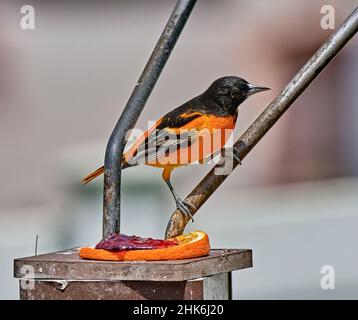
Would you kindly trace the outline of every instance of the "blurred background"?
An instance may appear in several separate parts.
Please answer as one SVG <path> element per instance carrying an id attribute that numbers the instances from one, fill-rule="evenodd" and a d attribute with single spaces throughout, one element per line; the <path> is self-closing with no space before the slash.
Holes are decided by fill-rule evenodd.
<path id="1" fill-rule="evenodd" d="M 0 5 L 0 250 L 0 299 L 18 299 L 18 283 L 13 277 L 13 258 L 34 255 L 35 239 L 39 235 L 38 254 L 84 245 L 93 245 L 101 238 L 102 218 L 102 178 L 85 187 L 80 184 L 81 178 L 103 164 L 106 142 L 176 2 L 164 0 L 138 1 L 25 1 L 1 0 Z M 297 101 L 202 208 L 186 231 L 201 229 L 209 233 L 213 248 L 253 248 L 255 268 L 234 272 L 233 294 L 235 299 L 307 299 L 358 298 L 357 226 L 358 222 L 358 40 L 354 38 Z M 205 90 L 216 78 L 226 75 L 238 75 L 254 83 L 269 86 L 274 90 L 250 97 L 241 107 L 235 136 L 239 136 L 272 100 L 312 54 L 333 31 L 321 29 L 321 7 L 329 3 L 335 10 L 335 26 L 339 26 L 357 5 L 357 1 L 263 0 L 206 0 L 198 2 L 137 124 L 137 128 L 146 129 L 148 120 L 153 120 Z M 166 224 L 174 208 L 174 203 L 158 169 L 147 167 L 126 170 L 123 175 L 122 233 L 163 238 Z M 211 167 L 194 165 L 174 171 L 172 182 L 180 195 L 186 196 Z M 20 7 L 29 3 L 35 7 L 35 30 L 23 30 L 20 26 Z M 321 266 L 329 264 L 336 270 L 335 290 L 321 290 Z"/>

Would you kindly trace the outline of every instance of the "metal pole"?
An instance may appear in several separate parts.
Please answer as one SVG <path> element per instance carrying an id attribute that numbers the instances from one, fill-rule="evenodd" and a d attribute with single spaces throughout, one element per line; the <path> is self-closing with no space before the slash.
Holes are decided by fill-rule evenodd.
<path id="1" fill-rule="evenodd" d="M 327 65 L 348 42 L 354 36 L 358 29 L 358 6 L 340 27 L 318 50 L 301 69 L 277 97 L 271 103 L 235 143 L 234 147 L 238 156 L 242 160 L 253 148 L 300 95 Z M 227 175 L 215 175 L 215 166 L 194 189 L 187 197 L 185 201 L 192 203 L 198 210 L 204 203 L 211 196 L 227 177 Z M 189 219 L 176 210 L 171 217 L 168 223 L 166 233 L 166 238 L 170 238 L 182 234 Z M 239 164 L 234 160 L 234 168 Z"/>
<path id="2" fill-rule="evenodd" d="M 164 67 L 175 44 L 197 0 L 178 0 L 178 1 L 144 69 L 112 133 L 107 145 L 105 157 L 104 188 L 103 223 L 103 236 L 105 237 L 109 234 L 114 232 L 119 233 L 120 229 L 120 203 L 121 195 L 120 191 L 121 171 L 121 160 L 125 142 L 125 137 L 128 131 L 133 128 L 138 119 L 151 92 Z"/>

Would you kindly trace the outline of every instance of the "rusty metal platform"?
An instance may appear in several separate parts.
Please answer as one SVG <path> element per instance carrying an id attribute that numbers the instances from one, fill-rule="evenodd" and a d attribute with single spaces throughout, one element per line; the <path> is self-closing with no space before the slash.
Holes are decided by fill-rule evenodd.
<path id="1" fill-rule="evenodd" d="M 237 270 L 252 267 L 252 251 L 249 249 L 217 249 L 211 250 L 210 255 L 204 257 L 182 260 L 160 261 L 134 261 L 126 262 L 85 260 L 78 257 L 78 248 L 68 250 L 18 259 L 14 260 L 14 273 L 15 277 L 20 278 L 24 276 L 21 272 L 21 268 L 25 265 L 33 267 L 35 279 L 52 279 L 75 280 L 106 280 L 110 281 L 117 280 L 144 281 L 183 281 Z"/>
<path id="2" fill-rule="evenodd" d="M 161 261 L 132 261 L 128 262 L 84 260 L 78 257 L 78 248 L 18 259 L 14 260 L 14 274 L 16 278 L 20 278 L 20 298 L 25 300 L 34 299 L 119 299 L 123 300 L 130 299 L 173 299 L 186 300 L 219 299 L 231 299 L 231 271 L 252 267 L 252 251 L 248 249 L 219 249 L 211 250 L 210 255 L 203 257 L 183 260 Z M 24 277 L 33 281 L 33 286 L 21 285 Z M 31 269 L 32 274 L 24 273 Z"/>

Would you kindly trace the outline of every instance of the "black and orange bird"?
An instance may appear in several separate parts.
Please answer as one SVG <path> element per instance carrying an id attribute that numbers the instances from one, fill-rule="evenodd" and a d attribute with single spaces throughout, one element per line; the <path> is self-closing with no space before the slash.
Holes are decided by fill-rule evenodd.
<path id="1" fill-rule="evenodd" d="M 225 76 L 214 81 L 206 91 L 163 116 L 147 131 L 139 137 L 129 149 L 123 155 L 121 164 L 123 169 L 142 164 L 163 168 L 162 178 L 168 186 L 175 200 L 178 210 L 192 219 L 191 209 L 193 205 L 183 200 L 176 194 L 170 181 L 171 172 L 175 168 L 195 162 L 204 163 L 206 159 L 220 151 L 225 145 L 235 126 L 238 114 L 238 106 L 250 96 L 258 92 L 270 90 L 266 87 L 252 84 L 241 78 L 234 76 Z M 81 180 L 84 185 L 104 172 L 103 166 Z M 233 157 L 240 163 L 240 159 L 233 153 Z M 209 146 L 202 141 L 210 141 Z"/>

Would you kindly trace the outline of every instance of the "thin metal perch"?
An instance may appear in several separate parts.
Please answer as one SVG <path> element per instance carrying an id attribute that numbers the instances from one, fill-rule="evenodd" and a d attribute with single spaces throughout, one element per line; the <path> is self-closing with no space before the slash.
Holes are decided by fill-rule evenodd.
<path id="1" fill-rule="evenodd" d="M 123 151 L 125 144 L 125 138 L 128 130 L 132 129 L 137 121 L 139 116 L 163 69 L 177 41 L 197 0 L 178 0 L 176 5 L 141 75 L 112 133 L 107 145 L 105 159 L 104 186 L 103 223 L 103 238 L 112 233 L 119 233 L 120 231 L 121 169 L 121 160 Z"/>
<path id="2" fill-rule="evenodd" d="M 235 143 L 234 146 L 236 153 L 241 160 L 245 157 L 262 138 L 299 96 L 357 32 L 358 28 L 358 6 L 335 33 L 331 35 L 328 39 L 308 61 L 283 90 L 271 103 Z M 194 205 L 198 210 L 225 180 L 228 175 L 215 175 L 215 166 L 184 200 Z M 189 219 L 176 210 L 171 217 L 168 223 L 166 233 L 166 238 L 170 238 L 182 234 Z M 234 168 L 239 164 L 234 160 Z"/>

